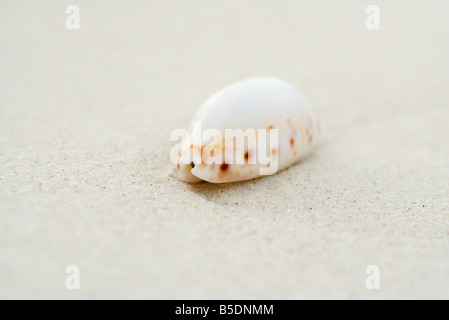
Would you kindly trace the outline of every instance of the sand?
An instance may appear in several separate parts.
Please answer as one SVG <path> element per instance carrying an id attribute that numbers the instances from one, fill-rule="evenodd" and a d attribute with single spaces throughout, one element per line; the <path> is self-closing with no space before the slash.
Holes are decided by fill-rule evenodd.
<path id="1" fill-rule="evenodd" d="M 449 298 L 449 30 L 447 1 L 358 1 L 142 1 L 29 1 L 1 2 L 0 13 L 0 298 L 123 298 L 178 299 Z M 279 76 L 299 87 L 320 113 L 324 131 L 320 145 L 303 162 L 275 175 L 252 181 L 220 185 L 204 183 L 189 186 L 171 177 L 173 166 L 169 159 L 171 130 L 185 126 L 203 100 L 218 89 L 235 81 L 257 75 Z M 65 29 L 65 8 L 72 3 L 80 7 L 80 30 Z M 372 3 L 380 7 L 380 30 L 367 30 L 365 8 Z M 67 290 L 65 269 L 69 264 L 80 267 L 80 290 Z M 377 265 L 380 271 L 380 289 L 368 290 L 365 284 L 368 265 Z"/>

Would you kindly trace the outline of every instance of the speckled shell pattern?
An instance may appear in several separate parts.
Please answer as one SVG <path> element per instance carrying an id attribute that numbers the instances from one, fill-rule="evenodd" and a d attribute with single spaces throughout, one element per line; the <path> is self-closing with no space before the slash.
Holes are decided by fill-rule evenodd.
<path id="1" fill-rule="evenodd" d="M 272 77 L 256 77 L 240 81 L 224 88 L 214 94 L 203 103 L 193 118 L 189 128 L 189 134 L 182 143 L 177 166 L 177 174 L 181 181 L 192 182 L 206 181 L 214 183 L 224 183 L 253 179 L 268 174 L 274 174 L 298 162 L 306 156 L 317 143 L 320 133 L 320 122 L 312 106 L 296 88 L 284 80 Z M 257 160 L 258 153 L 251 142 L 265 144 L 267 154 L 270 158 L 267 164 Z M 257 129 L 263 129 L 268 133 L 277 128 L 277 144 L 271 144 L 268 137 L 261 142 L 262 136 L 257 133 Z M 193 139 L 194 135 L 200 136 L 205 129 L 214 129 L 221 134 L 213 139 Z M 240 130 L 243 132 L 226 140 L 225 129 Z M 211 158 L 217 151 L 221 151 L 221 161 L 215 163 Z M 276 159 L 276 170 L 268 170 L 272 164 L 271 159 Z M 237 156 L 242 158 L 244 162 L 236 162 L 231 160 Z M 238 143 L 245 139 L 249 143 Z M 268 173 L 262 174 L 261 170 L 265 169 Z M 233 148 L 224 148 L 233 144 Z"/>

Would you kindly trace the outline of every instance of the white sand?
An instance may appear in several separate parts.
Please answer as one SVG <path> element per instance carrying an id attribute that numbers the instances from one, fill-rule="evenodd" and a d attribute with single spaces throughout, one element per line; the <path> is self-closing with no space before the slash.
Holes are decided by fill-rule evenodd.
<path id="1" fill-rule="evenodd" d="M 449 42 L 448 1 L 302 1 L 133 1 L 30 1 L 2 1 L 0 13 L 0 298 L 343 298 L 449 298 Z M 321 145 L 304 162 L 276 175 L 253 181 L 224 185 L 187 185 L 169 177 L 171 171 L 169 134 L 173 128 L 186 126 L 199 104 L 211 93 L 229 83 L 255 75 L 272 75 L 284 78 L 300 88 L 321 114 L 325 131 Z M 377 3 L 381 10 L 381 30 L 371 32 L 365 28 L 365 6 Z M 80 5 L 81 30 L 65 30 L 65 7 L 70 4 Z M 67 290 L 65 268 L 72 263 L 79 266 L 81 273 L 81 290 Z M 380 267 L 381 290 L 367 290 L 365 268 L 372 263 Z"/>

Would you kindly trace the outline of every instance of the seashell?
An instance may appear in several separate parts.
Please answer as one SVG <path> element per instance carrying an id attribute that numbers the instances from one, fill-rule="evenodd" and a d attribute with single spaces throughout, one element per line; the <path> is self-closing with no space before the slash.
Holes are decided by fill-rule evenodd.
<path id="1" fill-rule="evenodd" d="M 283 80 L 272 77 L 257 77 L 243 80 L 219 90 L 204 102 L 193 118 L 186 136 L 181 143 L 177 167 L 177 174 L 180 180 L 187 182 L 207 181 L 214 183 L 221 183 L 247 180 L 275 173 L 296 163 L 306 156 L 317 143 L 320 130 L 319 120 L 311 105 L 295 87 Z"/>

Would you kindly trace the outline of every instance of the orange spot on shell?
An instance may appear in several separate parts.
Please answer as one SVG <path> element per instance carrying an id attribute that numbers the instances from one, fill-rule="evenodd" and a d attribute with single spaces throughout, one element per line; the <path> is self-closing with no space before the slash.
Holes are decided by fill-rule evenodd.
<path id="1" fill-rule="evenodd" d="M 293 148 L 294 144 L 294 140 L 292 137 L 290 140 L 290 144 Z"/>

